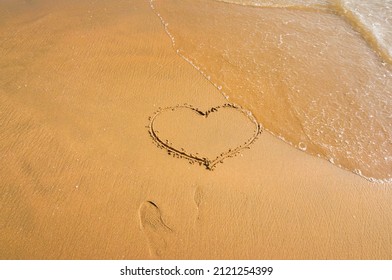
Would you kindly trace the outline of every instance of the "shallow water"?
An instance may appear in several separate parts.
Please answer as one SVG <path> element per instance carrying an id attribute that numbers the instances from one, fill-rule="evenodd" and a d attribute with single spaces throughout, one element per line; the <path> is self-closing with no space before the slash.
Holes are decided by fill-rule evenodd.
<path id="1" fill-rule="evenodd" d="M 344 1 L 340 2 L 314 1 L 275 1 L 232 1 L 195 0 L 156 0 L 149 3 L 161 19 L 177 53 L 189 62 L 208 79 L 231 101 L 251 110 L 265 129 L 301 150 L 326 159 L 338 166 L 356 173 L 371 180 L 390 181 L 392 176 L 392 115 L 391 80 L 392 74 L 388 47 L 390 38 L 389 27 L 380 23 L 389 23 L 390 0 L 367 4 L 363 1 Z M 375 17 L 370 15 L 381 10 Z M 374 32 L 376 25 L 378 33 Z"/>
<path id="2" fill-rule="evenodd" d="M 214 0 L 217 1 L 247 6 L 262 7 L 298 8 L 299 9 L 328 10 L 331 12 L 339 14 L 347 20 L 368 42 L 374 48 L 382 55 L 384 60 L 390 60 L 392 56 L 392 0 L 312 0 L 308 1 L 300 0 Z"/>

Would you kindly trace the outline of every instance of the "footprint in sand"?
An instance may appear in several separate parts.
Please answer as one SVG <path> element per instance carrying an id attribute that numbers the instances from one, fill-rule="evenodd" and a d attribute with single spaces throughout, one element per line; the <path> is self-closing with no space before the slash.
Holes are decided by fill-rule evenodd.
<path id="1" fill-rule="evenodd" d="M 199 187 L 197 187 L 194 193 L 194 201 L 196 205 L 197 209 L 197 212 L 196 221 L 199 221 L 200 219 L 200 206 L 202 202 L 204 194 L 203 193 L 202 189 Z"/>
<path id="2" fill-rule="evenodd" d="M 154 202 L 150 201 L 145 201 L 147 202 L 142 203 L 139 209 L 140 226 L 146 236 L 151 255 L 159 257 L 164 253 L 167 247 L 167 237 L 174 231 L 166 225 L 162 218 L 161 212 L 158 206 Z"/>

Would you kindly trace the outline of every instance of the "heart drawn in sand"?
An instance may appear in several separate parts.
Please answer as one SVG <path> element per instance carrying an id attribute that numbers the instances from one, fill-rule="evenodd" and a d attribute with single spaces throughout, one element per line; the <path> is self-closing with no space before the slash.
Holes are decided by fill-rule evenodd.
<path id="1" fill-rule="evenodd" d="M 206 111 L 202 111 L 190 105 L 186 104 L 172 107 L 160 108 L 153 116 L 149 118 L 150 122 L 148 127 L 150 136 L 159 147 L 165 149 L 171 155 L 175 157 L 187 159 L 190 163 L 199 163 L 209 170 L 213 170 L 217 163 L 222 163 L 226 158 L 238 155 L 241 150 L 248 148 L 257 138 L 261 131 L 260 125 L 250 112 L 245 110 L 234 104 L 225 104 L 221 106 L 213 107 Z"/>

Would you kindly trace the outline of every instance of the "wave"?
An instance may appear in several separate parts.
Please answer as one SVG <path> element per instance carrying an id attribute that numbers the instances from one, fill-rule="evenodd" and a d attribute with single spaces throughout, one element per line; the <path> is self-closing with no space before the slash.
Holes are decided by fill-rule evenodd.
<path id="1" fill-rule="evenodd" d="M 392 60 L 392 0 L 374 0 L 370 1 L 366 0 L 312 0 L 308 1 L 300 0 L 215 0 L 215 1 L 246 6 L 260 7 L 264 7 L 304 9 L 312 9 L 321 11 L 334 12 L 345 18 L 363 37 L 382 59 L 391 64 Z"/>

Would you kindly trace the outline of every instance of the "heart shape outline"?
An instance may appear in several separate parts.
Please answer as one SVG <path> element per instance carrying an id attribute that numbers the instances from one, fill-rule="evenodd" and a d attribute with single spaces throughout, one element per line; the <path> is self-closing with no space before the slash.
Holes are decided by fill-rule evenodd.
<path id="1" fill-rule="evenodd" d="M 218 163 L 223 163 L 223 160 L 229 157 L 235 156 L 243 149 L 249 149 L 251 144 L 258 138 L 258 136 L 262 131 L 261 126 L 251 112 L 246 110 L 235 104 L 227 103 L 220 106 L 212 107 L 206 111 L 202 111 L 191 105 L 185 103 L 184 105 L 178 105 L 171 107 L 159 108 L 159 110 L 155 112 L 153 116 L 149 117 L 150 124 L 147 127 L 150 135 L 159 148 L 167 150 L 168 154 L 180 158 L 185 158 L 192 164 L 196 162 L 200 165 L 204 165 L 205 168 L 212 171 Z M 188 152 L 182 149 L 178 149 L 170 145 L 168 140 L 164 141 L 157 135 L 157 131 L 154 128 L 154 123 L 157 117 L 162 113 L 169 110 L 174 111 L 180 108 L 184 108 L 189 109 L 206 118 L 212 113 L 220 111 L 218 109 L 229 108 L 234 109 L 239 111 L 247 117 L 255 126 L 255 132 L 245 143 L 227 151 L 223 152 L 214 159 L 210 159 L 206 157 L 202 157 Z"/>

